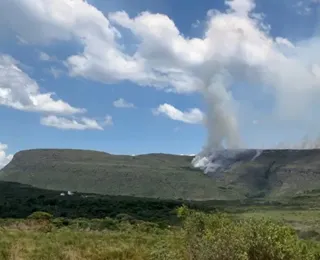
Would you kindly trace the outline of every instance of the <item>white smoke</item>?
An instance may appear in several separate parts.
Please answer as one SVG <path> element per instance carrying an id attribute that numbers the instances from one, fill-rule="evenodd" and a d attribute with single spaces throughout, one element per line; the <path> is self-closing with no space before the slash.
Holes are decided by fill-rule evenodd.
<path id="1" fill-rule="evenodd" d="M 307 136 L 305 136 L 300 142 L 294 143 L 287 143 L 283 142 L 279 143 L 276 147 L 276 149 L 297 149 L 301 150 L 308 149 L 320 149 L 320 136 L 317 138 L 313 139 Z"/>
<path id="2" fill-rule="evenodd" d="M 319 43 L 319 38 L 315 37 L 302 43 L 293 44 L 289 40 L 279 37 L 273 38 L 269 35 L 268 26 L 264 24 L 260 15 L 251 13 L 255 6 L 254 0 L 231 0 L 225 2 L 230 8 L 227 14 L 215 13 L 210 20 L 207 35 L 215 47 L 220 44 L 225 44 L 225 50 L 219 54 L 213 53 L 211 62 L 213 66 L 205 66 L 205 68 L 212 67 L 207 75 L 199 74 L 203 83 L 202 91 L 208 106 L 206 125 L 208 132 L 208 139 L 204 148 L 193 160 L 194 167 L 201 168 L 207 173 L 226 169 L 240 158 L 253 161 L 262 154 L 263 150 L 253 150 L 253 154 L 239 148 L 247 147 L 241 141 L 238 126 L 238 119 L 231 92 L 227 91 L 233 82 L 243 82 L 249 84 L 255 83 L 263 87 L 267 87 L 274 94 L 276 101 L 275 111 L 279 118 L 294 120 L 310 113 L 314 99 L 313 95 L 320 95 L 320 55 L 314 52 L 320 45 L 316 48 L 314 43 Z M 320 138 L 314 141 L 304 137 L 302 142 L 295 144 L 280 143 L 275 149 L 315 149 L 320 148 Z M 210 33 L 216 37 L 210 37 Z"/>
<path id="3" fill-rule="evenodd" d="M 223 172 L 231 167 L 238 162 L 244 163 L 243 162 L 253 161 L 259 157 L 262 154 L 263 150 L 247 149 L 223 149 L 221 150 L 213 149 L 205 155 L 201 154 L 196 156 L 193 160 L 194 167 L 202 169 L 206 174 L 214 172 L 215 173 Z"/>
<path id="4" fill-rule="evenodd" d="M 280 122 L 282 119 L 305 122 L 313 117 L 319 107 L 320 83 L 320 37 L 316 35 L 309 39 L 299 42 L 292 42 L 288 39 L 270 35 L 270 26 L 264 23 L 263 14 L 255 14 L 255 0 L 224 0 L 228 9 L 225 13 L 217 11 L 209 11 L 206 27 L 202 37 L 189 38 L 184 36 L 173 21 L 165 14 L 143 12 L 132 18 L 124 11 L 111 13 L 107 16 L 86 1 L 72 1 L 58 0 L 52 1 L 38 0 L 36 7 L 33 0 L 11 0 L 9 1 L 0 1 L 0 20 L 11 27 L 20 36 L 31 43 L 45 43 L 55 40 L 67 41 L 74 38 L 84 45 L 83 52 L 70 56 L 64 61 L 68 68 L 70 75 L 106 83 L 127 80 L 145 86 L 149 85 L 157 88 L 180 93 L 201 92 L 208 107 L 205 122 L 208 132 L 207 141 L 201 152 L 193 161 L 194 165 L 206 169 L 218 169 L 221 164 L 227 165 L 245 155 L 246 159 L 255 160 L 259 157 L 260 151 L 252 151 L 248 154 L 243 150 L 246 146 L 241 138 L 239 127 L 238 105 L 232 94 L 233 88 L 238 83 L 257 88 L 260 93 L 266 93 L 274 99 L 274 114 Z M 127 46 L 120 45 L 121 33 L 115 26 L 129 29 L 140 42 L 131 45 L 136 47 L 133 55 L 123 52 Z M 186 119 L 181 113 L 178 119 L 190 122 L 190 116 Z M 303 142 L 299 147 L 312 147 Z M 34 30 L 41 23 L 41 32 Z M 229 153 L 222 149 L 232 149 Z"/>

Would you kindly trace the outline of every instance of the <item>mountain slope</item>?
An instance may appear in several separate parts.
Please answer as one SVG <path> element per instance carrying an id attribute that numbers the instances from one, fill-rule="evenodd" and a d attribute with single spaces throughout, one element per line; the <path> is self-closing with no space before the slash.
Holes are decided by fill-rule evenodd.
<path id="1" fill-rule="evenodd" d="M 145 197 L 151 197 L 167 199 L 236 199 L 238 194 L 232 191 L 219 189 L 217 183 L 211 178 L 203 174 L 202 171 L 193 169 L 191 166 L 192 157 L 162 154 L 152 154 L 135 156 L 113 155 L 101 152 L 78 150 L 70 150 L 41 149 L 18 152 L 13 159 L 0 173 L 0 180 L 17 182 L 47 189 L 66 190 L 113 195 L 123 195 Z"/>
<path id="2" fill-rule="evenodd" d="M 80 150 L 73 150 L 39 149 L 18 152 L 10 163 L 0 172 L 0 180 L 17 182 L 32 185 L 40 188 L 58 190 L 69 190 L 81 192 L 116 195 L 161 198 L 166 199 L 183 199 L 202 200 L 219 199 L 224 200 L 250 198 L 278 199 L 299 194 L 320 188 L 320 150 L 265 150 L 258 153 L 254 150 L 247 150 L 238 152 L 226 151 L 210 159 L 213 166 L 224 164 L 228 166 L 214 172 L 209 171 L 206 176 L 201 170 L 194 169 L 191 165 L 192 156 L 183 156 L 163 154 L 151 154 L 135 156 L 113 155 L 101 152 Z"/>
<path id="3" fill-rule="evenodd" d="M 258 156 L 246 158 L 242 155 L 248 154 L 248 150 L 244 153 L 242 152 L 234 157 L 234 163 L 222 173 L 208 173 L 215 179 L 221 179 L 231 187 L 236 187 L 241 190 L 246 191 L 248 196 L 253 197 L 259 196 L 266 198 L 275 199 L 283 197 L 290 197 L 308 191 L 320 188 L 320 150 L 315 149 L 311 150 L 264 150 L 260 152 Z M 253 151 L 251 155 L 258 154 Z"/>

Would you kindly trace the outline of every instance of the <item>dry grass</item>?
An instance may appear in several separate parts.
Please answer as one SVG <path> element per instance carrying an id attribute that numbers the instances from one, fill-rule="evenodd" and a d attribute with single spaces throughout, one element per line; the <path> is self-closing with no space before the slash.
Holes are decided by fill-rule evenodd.
<path id="1" fill-rule="evenodd" d="M 148 232 L 143 232 L 137 227 L 129 225 L 124 225 L 119 231 L 101 230 L 103 231 L 81 230 L 77 231 L 69 228 L 63 228 L 59 229 L 52 227 L 45 230 L 44 226 L 34 225 L 30 222 L 21 222 L 3 227 L 0 232 L 0 260 L 88 260 L 114 260 L 173 259 L 183 259 L 181 247 L 179 241 L 181 236 L 179 230 L 151 230 Z"/>
<path id="2" fill-rule="evenodd" d="M 191 260 L 211 260 L 216 259 L 233 260 L 238 259 L 244 260 L 297 259 L 290 256 L 299 254 L 307 256 L 299 259 L 320 260 L 320 245 L 310 242 L 306 243 L 301 241 L 290 228 L 261 220 L 264 216 L 257 212 L 246 213 L 239 216 L 235 223 L 233 218 L 225 218 L 215 214 L 193 213 L 182 207 L 177 211 L 181 218 L 185 218 L 183 227 L 171 227 L 161 228 L 155 224 L 144 222 L 136 222 L 132 225 L 128 222 L 108 219 L 77 219 L 66 222 L 57 219 L 47 220 L 40 220 L 30 219 L 20 220 L 0 219 L 0 260 Z M 301 212 L 280 212 L 268 212 L 274 220 L 281 220 L 283 216 L 286 223 L 293 220 L 308 223 L 315 220 L 316 212 L 308 219 L 308 215 Z M 267 252 L 269 257 L 269 251 L 274 255 L 279 255 L 279 250 L 288 258 L 262 258 L 248 255 L 252 250 L 261 255 Z M 311 253 L 308 255 L 302 250 L 306 250 Z"/>

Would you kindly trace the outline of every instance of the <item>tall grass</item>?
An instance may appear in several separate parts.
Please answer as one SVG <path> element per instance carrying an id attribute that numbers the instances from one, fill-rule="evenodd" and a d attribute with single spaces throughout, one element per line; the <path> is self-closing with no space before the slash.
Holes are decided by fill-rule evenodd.
<path id="1" fill-rule="evenodd" d="M 70 220 L 66 219 L 42 219 L 39 213 L 25 220 L 0 220 L 0 259 L 8 260 L 116 260 L 217 260 L 320 260 L 319 248 L 317 244 L 300 240 L 292 228 L 273 221 L 261 219 L 234 219 L 227 215 L 215 214 L 207 214 L 190 210 L 184 207 L 178 209 L 178 214 L 184 224 L 180 227 L 163 226 L 139 221 L 110 219 L 97 219 L 93 220 L 81 219 Z"/>

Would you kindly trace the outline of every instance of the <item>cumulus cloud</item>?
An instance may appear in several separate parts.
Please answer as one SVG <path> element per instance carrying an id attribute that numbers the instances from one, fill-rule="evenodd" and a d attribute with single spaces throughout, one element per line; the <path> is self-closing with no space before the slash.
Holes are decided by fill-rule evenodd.
<path id="1" fill-rule="evenodd" d="M 106 116 L 105 120 L 98 122 L 97 120 L 85 117 L 78 118 L 74 118 L 60 117 L 53 115 L 48 115 L 50 116 L 42 117 L 40 121 L 42 125 L 43 125 L 60 129 L 69 130 L 104 130 L 103 126 L 108 125 L 112 125 L 112 117 L 110 116 Z"/>
<path id="2" fill-rule="evenodd" d="M 160 114 L 164 115 L 173 120 L 180 121 L 190 124 L 199 124 L 203 123 L 204 119 L 204 115 L 200 109 L 196 108 L 188 109 L 190 110 L 184 112 L 180 110 L 169 104 L 164 103 L 166 104 L 159 105 L 159 107 L 158 108 L 153 110 L 154 115 L 160 115 Z"/>
<path id="3" fill-rule="evenodd" d="M 123 11 L 110 14 L 109 19 L 114 23 L 131 30 L 140 41 L 135 55 L 143 58 L 146 66 L 158 72 L 167 77 L 168 84 L 170 84 L 181 92 L 181 85 L 184 91 L 199 91 L 203 94 L 208 106 L 207 124 L 209 136 L 207 146 L 219 148 L 226 146 L 230 148 L 237 148 L 243 145 L 238 128 L 237 102 L 233 98 L 231 87 L 237 82 L 242 82 L 259 87 L 262 93 L 272 94 L 275 101 L 274 113 L 280 118 L 291 120 L 305 120 L 305 114 L 310 113 L 319 102 L 314 97 L 320 94 L 319 79 L 311 68 L 319 65 L 320 61 L 319 52 L 319 46 L 314 44 L 317 39 L 313 38 L 302 42 L 294 43 L 287 39 L 282 37 L 273 38 L 269 33 L 268 26 L 262 22 L 263 15 L 251 14 L 256 4 L 251 0 L 235 0 L 226 2 L 230 9 L 225 13 L 217 12 L 210 12 L 205 33 L 203 38 L 184 38 L 170 18 L 165 15 L 144 12 L 132 19 Z M 176 84 L 183 76 L 188 84 Z M 312 52 L 314 56 L 307 56 Z"/>
<path id="4" fill-rule="evenodd" d="M 69 57 L 65 62 L 70 71 L 70 75 L 84 77 L 105 82 L 112 82 L 118 80 L 133 79 L 142 80 L 143 62 L 127 55 L 120 51 L 116 39 L 121 37 L 120 33 L 112 26 L 102 12 L 85 1 L 81 0 L 40 0 L 35 2 L 27 0 L 0 1 L 0 19 L 5 23 L 22 38 L 32 44 L 48 44 L 54 41 L 62 41 L 75 40 L 82 44 L 84 48 L 83 52 Z"/>
<path id="5" fill-rule="evenodd" d="M 232 12 L 242 15 L 247 16 L 249 12 L 253 10 L 255 8 L 255 4 L 253 0 L 226 0 L 225 2 L 227 6 L 229 6 Z"/>
<path id="6" fill-rule="evenodd" d="M 116 100 L 113 103 L 114 107 L 121 108 L 135 108 L 135 105 L 132 103 L 128 102 L 122 98 L 120 98 Z"/>
<path id="7" fill-rule="evenodd" d="M 57 100 L 53 99 L 54 93 L 41 93 L 37 82 L 31 78 L 19 68 L 19 62 L 10 56 L 4 54 L 0 54 L 0 105 L 6 106 L 20 110 L 28 111 L 43 112 L 66 114 L 72 114 L 84 112 L 84 109 L 76 108 L 61 100 Z"/>
<path id="8" fill-rule="evenodd" d="M 1 169 L 5 166 L 12 160 L 13 156 L 12 154 L 7 154 L 6 151 L 8 147 L 6 144 L 2 144 L 0 141 L 0 169 Z"/>
<path id="9" fill-rule="evenodd" d="M 320 80 L 318 69 L 320 65 L 320 38 L 316 37 L 293 43 L 288 38 L 270 35 L 270 26 L 264 23 L 263 14 L 254 13 L 255 0 L 229 0 L 224 2 L 228 8 L 227 12 L 212 11 L 208 12 L 207 23 L 201 38 L 188 38 L 181 33 L 173 21 L 167 15 L 143 12 L 132 18 L 124 11 L 110 13 L 107 18 L 97 8 L 82 0 L 39 0 L 35 2 L 27 0 L 13 0 L 0 2 L 0 19 L 8 24 L 18 34 L 30 43 L 49 43 L 55 40 L 63 41 L 76 40 L 83 45 L 83 52 L 68 57 L 65 62 L 71 76 L 80 76 L 90 79 L 107 83 L 122 80 L 129 80 L 144 86 L 150 86 L 179 93 L 201 92 L 207 105 L 206 125 L 208 129 L 208 140 L 206 145 L 208 149 L 225 147 L 236 148 L 243 146 L 239 129 L 238 102 L 233 97 L 233 87 L 238 87 L 236 83 L 253 86 L 259 89 L 260 93 L 271 95 L 274 113 L 279 119 L 305 122 L 307 116 L 319 106 Z M 125 52 L 127 46 L 118 44 L 123 27 L 131 32 L 136 41 L 136 49 L 132 55 Z"/>

